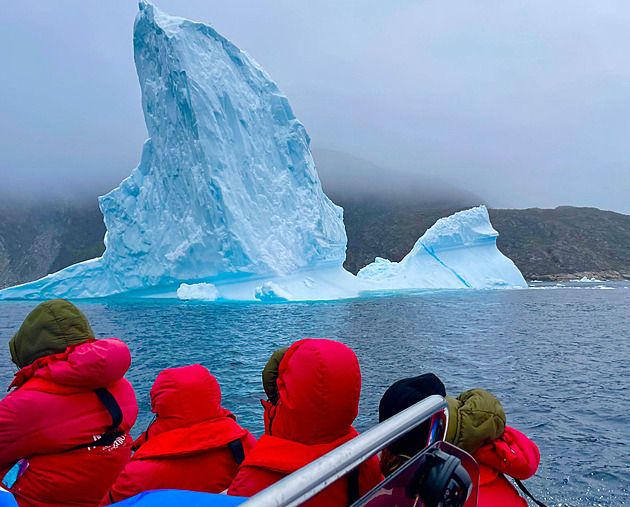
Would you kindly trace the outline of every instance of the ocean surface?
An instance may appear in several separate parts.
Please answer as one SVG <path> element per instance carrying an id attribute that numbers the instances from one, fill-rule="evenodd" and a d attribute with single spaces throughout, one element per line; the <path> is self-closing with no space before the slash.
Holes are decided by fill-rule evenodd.
<path id="1" fill-rule="evenodd" d="M 492 391 L 504 405 L 509 424 L 524 432 L 538 444 L 542 457 L 537 475 L 525 483 L 530 491 L 550 506 L 616 506 L 630 504 L 630 283 L 532 283 L 530 289 L 504 290 L 417 291 L 371 298 L 331 302 L 281 304 L 162 302 L 108 300 L 75 302 L 87 315 L 98 338 L 117 336 L 128 343 L 134 360 L 128 377 L 135 387 L 141 412 L 133 432 L 136 437 L 151 420 L 149 390 L 160 369 L 198 362 L 208 368 L 221 383 L 225 406 L 237 414 L 239 421 L 257 435 L 262 433 L 261 370 L 273 350 L 305 337 L 331 338 L 344 342 L 358 353 L 363 379 L 361 406 L 356 426 L 361 431 L 378 422 L 378 401 L 388 385 L 401 378 L 431 371 L 439 376 L 452 396 L 476 386 Z M 16 369 L 10 362 L 7 343 L 35 302 L 0 302 L 0 384 L 8 385 Z"/>

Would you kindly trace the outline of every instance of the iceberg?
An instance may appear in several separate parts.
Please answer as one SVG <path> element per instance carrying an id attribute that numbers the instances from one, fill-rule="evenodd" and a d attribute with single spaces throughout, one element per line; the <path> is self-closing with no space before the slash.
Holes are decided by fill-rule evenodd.
<path id="1" fill-rule="evenodd" d="M 496 246 L 497 231 L 492 227 L 486 207 L 479 206 L 438 220 L 416 243 L 409 254 L 398 263 L 377 258 L 375 262 L 361 269 L 357 276 L 364 281 L 371 281 L 389 289 L 438 288 L 481 288 L 504 287 L 527 287 L 526 282 L 518 269 L 511 260 L 503 255 Z"/>
<path id="2" fill-rule="evenodd" d="M 484 206 L 438 221 L 399 264 L 379 259 L 355 276 L 343 269 L 347 242 L 342 209 L 330 201 L 322 189 L 309 146 L 310 140 L 303 125 L 297 120 L 287 100 L 269 75 L 249 56 L 209 26 L 163 13 L 149 2 L 141 0 L 134 26 L 134 57 L 142 94 L 142 105 L 149 138 L 144 144 L 139 166 L 119 186 L 98 200 L 107 230 L 103 257 L 76 264 L 36 281 L 0 291 L 0 299 L 92 298 L 113 296 L 136 297 L 178 297 L 182 299 L 284 301 L 353 298 L 365 291 L 404 288 L 526 286 L 517 268 L 496 249 L 496 235 Z"/>

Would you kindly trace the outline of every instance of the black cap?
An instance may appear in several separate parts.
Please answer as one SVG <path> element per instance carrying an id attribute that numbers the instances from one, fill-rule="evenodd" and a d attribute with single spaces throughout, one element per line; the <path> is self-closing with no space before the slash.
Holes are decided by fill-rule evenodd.
<path id="1" fill-rule="evenodd" d="M 405 409 L 432 395 L 447 396 L 444 385 L 437 376 L 432 373 L 428 373 L 415 377 L 399 380 L 387 389 L 379 404 L 379 423 L 399 413 Z M 389 446 L 389 451 L 395 454 L 412 456 L 426 447 L 430 429 L 430 421 L 426 421 L 403 437 Z"/>

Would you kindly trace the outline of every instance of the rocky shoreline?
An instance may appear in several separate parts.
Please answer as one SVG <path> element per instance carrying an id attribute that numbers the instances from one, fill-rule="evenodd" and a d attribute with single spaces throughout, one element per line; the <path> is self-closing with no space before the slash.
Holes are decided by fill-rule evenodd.
<path id="1" fill-rule="evenodd" d="M 580 281 L 585 278 L 591 281 L 623 281 L 630 280 L 630 273 L 621 273 L 617 271 L 590 271 L 586 272 L 563 273 L 555 274 L 542 274 L 538 276 L 534 275 L 527 278 L 528 283 L 537 281 L 546 282 L 563 282 Z"/>

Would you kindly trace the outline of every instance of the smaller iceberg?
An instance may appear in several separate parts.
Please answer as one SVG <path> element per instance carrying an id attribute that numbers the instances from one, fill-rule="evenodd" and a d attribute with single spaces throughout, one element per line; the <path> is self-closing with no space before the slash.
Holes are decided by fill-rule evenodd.
<path id="1" fill-rule="evenodd" d="M 580 279 L 574 279 L 570 280 L 570 282 L 575 283 L 602 283 L 605 281 L 603 280 L 599 280 L 594 277 L 590 278 L 586 276 L 585 276 Z"/>
<path id="2" fill-rule="evenodd" d="M 358 279 L 378 284 L 387 289 L 437 288 L 481 288 L 504 287 L 527 287 L 526 281 L 514 263 L 500 252 L 496 246 L 497 231 L 491 225 L 486 207 L 479 206 L 439 220 L 418 240 L 409 254 L 398 263 L 379 258 L 358 272 Z"/>
<path id="3" fill-rule="evenodd" d="M 208 283 L 188 284 L 184 283 L 179 286 L 176 292 L 178 298 L 182 300 L 191 300 L 214 301 L 218 298 L 218 291 L 215 285 Z"/>

